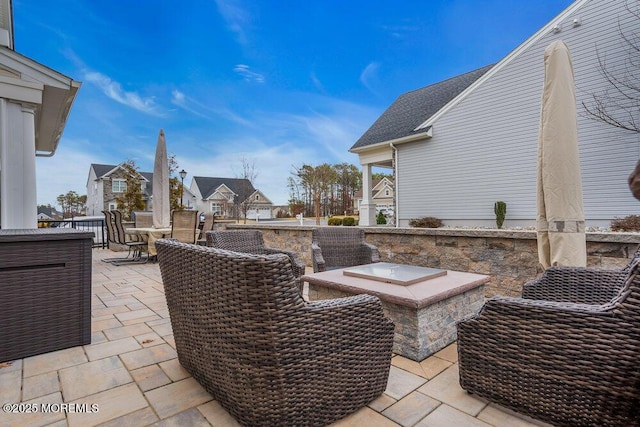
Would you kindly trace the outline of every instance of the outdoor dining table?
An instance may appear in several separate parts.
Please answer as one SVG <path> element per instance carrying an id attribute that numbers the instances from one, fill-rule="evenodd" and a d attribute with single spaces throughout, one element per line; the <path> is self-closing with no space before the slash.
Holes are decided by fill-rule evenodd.
<path id="1" fill-rule="evenodd" d="M 127 228 L 126 230 L 141 236 L 147 243 L 149 256 L 156 256 L 157 252 L 155 246 L 155 242 L 159 239 L 170 236 L 172 230 L 170 227 L 166 228 L 159 228 L 150 227 L 146 228 Z"/>

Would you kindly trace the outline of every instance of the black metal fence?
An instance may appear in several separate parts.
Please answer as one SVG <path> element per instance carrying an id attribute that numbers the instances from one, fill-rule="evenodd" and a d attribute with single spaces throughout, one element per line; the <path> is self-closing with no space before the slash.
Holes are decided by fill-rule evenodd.
<path id="1" fill-rule="evenodd" d="M 94 232 L 93 243 L 93 247 L 107 248 L 107 236 L 104 222 L 104 218 L 94 218 L 78 218 L 62 220 L 38 220 L 38 228 L 71 228 L 86 231 Z"/>

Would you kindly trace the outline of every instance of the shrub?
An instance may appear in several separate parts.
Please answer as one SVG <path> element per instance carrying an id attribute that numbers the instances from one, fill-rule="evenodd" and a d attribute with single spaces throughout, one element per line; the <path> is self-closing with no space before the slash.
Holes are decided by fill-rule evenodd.
<path id="1" fill-rule="evenodd" d="M 498 229 L 501 229 L 504 222 L 507 210 L 507 206 L 505 202 L 501 201 L 497 201 L 494 205 L 494 212 L 496 216 L 496 224 Z"/>
<path id="2" fill-rule="evenodd" d="M 342 225 L 347 226 L 355 226 L 356 224 L 355 218 L 353 217 L 344 217 L 342 221 Z"/>
<path id="3" fill-rule="evenodd" d="M 611 231 L 640 231 L 640 215 L 630 215 L 626 217 L 621 219 L 615 218 L 611 223 Z"/>
<path id="4" fill-rule="evenodd" d="M 339 226 L 343 225 L 343 221 L 342 218 L 336 217 L 332 217 L 328 219 L 328 225 L 331 226 Z"/>
<path id="5" fill-rule="evenodd" d="M 376 223 L 380 225 L 384 225 L 387 224 L 387 220 L 382 211 L 380 211 L 377 215 L 376 219 Z"/>
<path id="6" fill-rule="evenodd" d="M 425 217 L 417 219 L 411 219 L 408 224 L 412 227 L 421 228 L 438 228 L 443 225 L 441 220 L 437 218 L 433 217 Z"/>

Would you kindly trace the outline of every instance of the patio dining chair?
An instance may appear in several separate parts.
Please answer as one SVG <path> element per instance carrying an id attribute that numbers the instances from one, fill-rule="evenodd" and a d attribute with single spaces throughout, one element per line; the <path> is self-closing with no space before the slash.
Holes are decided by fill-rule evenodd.
<path id="1" fill-rule="evenodd" d="M 133 213 L 135 228 L 148 228 L 153 226 L 153 212 L 145 211 L 134 211 Z"/>
<path id="2" fill-rule="evenodd" d="M 380 395 L 387 386 L 392 350 L 394 331 L 393 323 L 385 317 L 380 300 L 376 296 L 362 295 L 332 300 L 305 302 L 297 290 L 290 258 L 284 254 L 258 255 L 228 251 L 210 247 L 161 239 L 156 243 L 161 274 L 179 362 L 242 426 L 325 426 L 363 407 Z"/>
<path id="3" fill-rule="evenodd" d="M 565 283 L 555 280 L 558 275 L 552 272 L 529 284 L 522 298 L 494 297 L 487 301 L 478 315 L 457 325 L 460 383 L 463 389 L 521 413 L 555 425 L 588 426 L 623 426 L 640 425 L 640 370 L 637 363 L 640 350 L 640 261 L 636 259 L 620 285 L 618 276 L 613 275 L 613 281 L 573 280 Z"/>
<path id="4" fill-rule="evenodd" d="M 263 255 L 282 253 L 287 255 L 290 259 L 298 287 L 302 293 L 302 283 L 299 278 L 304 275 L 306 266 L 303 260 L 293 251 L 285 249 L 266 247 L 261 230 L 225 230 L 223 231 L 210 231 L 206 232 L 207 245 L 213 247 L 238 252 Z"/>
<path id="5" fill-rule="evenodd" d="M 204 218 L 203 226 L 198 238 L 197 243 L 201 245 L 207 245 L 206 232 L 214 229 L 215 215 L 213 212 L 207 212 L 203 214 Z"/>
<path id="6" fill-rule="evenodd" d="M 312 248 L 313 270 L 317 272 L 373 263 L 380 261 L 380 254 L 376 246 L 366 242 L 364 230 L 360 228 L 332 226 L 330 227 L 322 227 L 313 229 L 312 234 Z"/>
<path id="7" fill-rule="evenodd" d="M 148 251 L 147 242 L 143 240 L 135 233 L 127 233 L 126 229 L 124 228 L 122 212 L 118 210 L 111 210 L 111 215 L 113 219 L 114 234 L 118 244 L 128 247 L 132 257 L 128 259 L 118 261 L 118 260 L 112 262 L 116 265 L 124 263 L 148 263 Z M 146 258 L 142 256 L 143 252 L 147 254 Z"/>
<path id="8" fill-rule="evenodd" d="M 139 240 L 129 240 L 122 224 L 122 215 L 120 211 L 116 210 L 111 211 L 103 210 L 102 212 L 105 217 L 105 226 L 107 230 L 107 244 L 110 249 L 114 249 L 117 247 L 127 247 L 128 251 L 127 256 L 123 257 L 118 257 L 106 258 L 101 261 L 117 264 L 123 262 L 142 262 L 142 253 L 146 251 L 146 242 Z"/>
<path id="9" fill-rule="evenodd" d="M 196 231 L 198 227 L 199 217 L 197 210 L 174 210 L 172 214 L 171 238 L 172 238 L 184 243 L 195 243 L 197 235 Z"/>

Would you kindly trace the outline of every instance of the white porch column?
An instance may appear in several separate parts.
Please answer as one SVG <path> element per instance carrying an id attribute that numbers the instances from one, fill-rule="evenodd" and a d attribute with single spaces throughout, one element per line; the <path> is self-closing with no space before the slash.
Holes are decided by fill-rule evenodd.
<path id="1" fill-rule="evenodd" d="M 22 211 L 22 228 L 37 228 L 37 195 L 36 172 L 36 159 L 35 130 L 35 109 L 30 106 L 22 106 L 23 132 L 22 142 L 23 146 L 22 171 L 23 200 Z"/>
<path id="2" fill-rule="evenodd" d="M 0 208 L 0 227 L 4 229 L 22 229 L 37 228 L 37 215 L 35 145 L 35 113 L 32 107 L 24 107 L 0 98 L 0 195 L 1 199 Z"/>
<path id="3" fill-rule="evenodd" d="M 360 206 L 359 217 L 359 225 L 364 226 L 369 226 L 376 225 L 376 205 L 371 201 L 372 179 L 371 164 L 363 164 L 362 176 L 363 188 L 363 199 Z"/>

